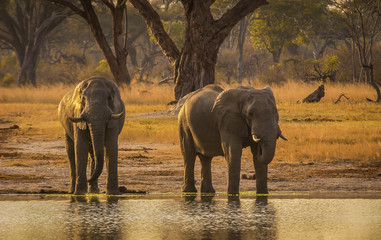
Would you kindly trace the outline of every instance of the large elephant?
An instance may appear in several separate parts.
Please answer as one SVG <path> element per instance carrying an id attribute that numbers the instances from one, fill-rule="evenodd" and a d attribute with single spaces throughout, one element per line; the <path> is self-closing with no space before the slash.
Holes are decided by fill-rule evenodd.
<path id="1" fill-rule="evenodd" d="M 104 161 L 104 149 L 106 149 L 107 187 L 107 194 L 113 195 L 120 194 L 118 187 L 117 165 L 118 151 L 118 136 L 123 127 L 125 116 L 125 108 L 120 96 L 120 93 L 115 83 L 100 77 L 92 77 L 79 83 L 74 90 L 67 93 L 62 99 L 58 108 L 58 114 L 60 122 L 65 130 L 66 142 L 66 148 L 70 164 L 71 180 L 71 184 L 70 193 L 77 195 L 86 194 L 88 190 L 86 173 L 87 161 L 89 153 L 91 157 L 91 176 L 88 181 L 90 186 L 89 192 L 94 193 L 99 192 L 98 183 L 97 181 L 103 169 Z"/>
<path id="2" fill-rule="evenodd" d="M 201 165 L 201 192 L 215 192 L 212 184 L 211 161 L 214 156 L 225 156 L 228 168 L 228 194 L 239 194 L 240 173 L 242 148 L 250 146 L 253 157 L 254 166 L 256 174 L 256 193 L 268 193 L 267 182 L 267 169 L 275 154 L 276 142 L 279 137 L 286 140 L 282 133 L 278 124 L 279 118 L 273 93 L 270 87 L 259 90 L 249 87 L 241 87 L 225 91 L 217 85 L 209 85 L 188 95 L 186 101 L 178 114 L 180 145 L 184 160 L 184 183 L 182 188 L 183 192 L 196 192 L 194 177 L 194 168 L 196 156 L 200 157 Z"/>

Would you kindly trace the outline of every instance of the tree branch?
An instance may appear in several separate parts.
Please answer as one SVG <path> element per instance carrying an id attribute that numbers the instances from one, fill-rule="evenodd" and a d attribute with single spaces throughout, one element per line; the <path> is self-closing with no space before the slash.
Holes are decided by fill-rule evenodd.
<path id="1" fill-rule="evenodd" d="M 269 3 L 265 0 L 240 0 L 234 7 L 225 12 L 220 19 L 217 20 L 216 23 L 217 32 L 225 35 L 229 33 L 232 28 L 242 19 L 247 15 L 252 12 L 259 7 Z"/>
<path id="2" fill-rule="evenodd" d="M 62 6 L 65 6 L 69 8 L 74 12 L 82 17 L 86 19 L 85 12 L 80 9 L 70 2 L 65 0 L 48 0 L 48 1 L 58 4 Z"/>
<path id="3" fill-rule="evenodd" d="M 167 57 L 172 64 L 176 63 L 180 58 L 180 53 L 174 42 L 172 40 L 167 33 L 164 28 L 159 15 L 152 7 L 150 3 L 146 0 L 130 0 L 130 2 L 134 7 L 140 14 L 144 19 L 148 27 L 151 31 L 160 47 L 162 48 L 163 52 Z"/>
<path id="4" fill-rule="evenodd" d="M 115 8 L 115 6 L 113 2 L 108 0 L 102 0 L 102 1 L 112 12 Z"/>

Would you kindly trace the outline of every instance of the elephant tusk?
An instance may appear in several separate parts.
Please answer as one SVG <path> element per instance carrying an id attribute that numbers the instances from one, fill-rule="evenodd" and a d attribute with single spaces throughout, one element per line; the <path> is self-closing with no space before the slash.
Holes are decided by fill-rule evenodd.
<path id="1" fill-rule="evenodd" d="M 252 140 L 253 138 L 254 142 L 258 143 L 261 139 L 258 138 L 254 135 L 252 135 Z"/>
<path id="2" fill-rule="evenodd" d="M 124 112 L 123 110 L 121 113 L 117 114 L 111 114 L 111 118 L 109 119 L 113 120 L 117 120 L 121 118 L 123 116 Z"/>
<path id="3" fill-rule="evenodd" d="M 280 138 L 284 140 L 284 141 L 288 141 L 288 138 L 286 137 L 281 133 L 280 136 Z"/>
<path id="4" fill-rule="evenodd" d="M 81 122 L 85 122 L 86 120 L 82 117 L 77 118 L 71 117 L 69 117 L 69 120 L 75 123 Z"/>

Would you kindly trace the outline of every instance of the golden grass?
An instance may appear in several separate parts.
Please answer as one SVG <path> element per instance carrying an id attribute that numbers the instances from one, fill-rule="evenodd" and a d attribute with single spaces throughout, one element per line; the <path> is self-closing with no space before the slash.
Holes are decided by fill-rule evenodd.
<path id="1" fill-rule="evenodd" d="M 366 97 L 375 98 L 374 90 L 367 85 L 326 84 L 326 95 L 320 103 L 310 104 L 298 104 L 297 102 L 316 89 L 319 84 L 310 84 L 289 82 L 281 86 L 274 86 L 273 90 L 277 101 L 280 118 L 280 125 L 285 135 L 289 138 L 288 142 L 278 141 L 277 152 L 274 162 L 301 162 L 305 163 L 317 161 L 331 162 L 336 161 L 381 162 L 381 105 L 367 102 Z M 54 139 L 63 137 L 63 130 L 57 119 L 57 105 L 63 95 L 74 86 L 59 86 L 35 88 L 0 88 L 0 124 L 5 121 L 21 126 L 17 134 L 21 138 L 39 136 L 44 139 Z M 126 106 L 127 117 L 124 128 L 120 136 L 120 140 L 125 141 L 149 144 L 160 143 L 178 143 L 177 117 L 167 117 L 144 114 L 170 109 L 166 104 L 173 99 L 173 88 L 168 86 L 156 86 L 134 85 L 129 88 L 121 89 L 121 94 Z M 338 104 L 333 103 L 342 92 L 351 99 L 344 99 Z M 257 89 L 266 85 L 256 84 Z M 228 89 L 235 85 L 223 86 Z"/>

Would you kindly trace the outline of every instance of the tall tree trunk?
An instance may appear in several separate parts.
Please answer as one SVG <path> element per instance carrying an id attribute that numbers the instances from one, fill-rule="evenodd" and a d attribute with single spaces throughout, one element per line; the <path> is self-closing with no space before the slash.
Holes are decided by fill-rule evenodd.
<path id="1" fill-rule="evenodd" d="M 250 16 L 247 16 L 241 20 L 240 23 L 240 27 L 238 36 L 237 47 L 238 54 L 237 73 L 237 80 L 239 84 L 241 84 L 243 79 L 243 50 L 246 37 L 247 26 L 250 18 Z"/>
<path id="2" fill-rule="evenodd" d="M 179 62 L 175 68 L 175 99 L 177 100 L 189 93 L 210 84 L 214 83 L 215 77 L 215 65 L 217 60 L 217 56 L 220 45 L 223 42 L 214 38 L 213 29 L 214 20 L 209 9 L 205 6 L 205 2 L 201 1 L 194 1 L 194 4 L 183 4 L 186 12 L 185 35 L 185 41 L 181 53 Z"/>
<path id="3" fill-rule="evenodd" d="M 189 43 L 184 45 L 183 51 L 182 51 L 179 63 L 175 70 L 177 74 L 175 80 L 176 83 L 175 88 L 175 97 L 177 100 L 189 93 L 205 86 L 209 84 L 213 84 L 215 79 L 215 66 L 217 58 L 218 49 L 212 46 L 209 50 L 204 48 L 208 45 L 197 44 L 197 41 L 191 41 L 196 44 Z"/>
<path id="4" fill-rule="evenodd" d="M 356 81 L 357 76 L 356 61 L 356 48 L 354 40 L 352 39 L 351 51 L 352 55 L 351 53 L 352 61 L 352 78 L 354 84 Z"/>
<path id="5" fill-rule="evenodd" d="M 36 79 L 36 70 L 39 62 L 40 46 L 33 46 L 33 41 L 30 41 L 26 49 L 25 55 L 20 59 L 19 60 L 20 69 L 20 73 L 19 77 L 17 81 L 17 86 L 31 85 L 35 87 L 37 86 Z"/>
<path id="6" fill-rule="evenodd" d="M 74 12 L 86 20 L 96 41 L 104 56 L 109 66 L 115 82 L 119 85 L 125 84 L 129 85 L 131 81 L 131 78 L 128 72 L 127 65 L 126 66 L 128 52 L 127 39 L 127 26 L 128 28 L 126 5 L 127 0 L 107 1 L 100 1 L 111 11 L 113 23 L 113 33 L 114 53 L 103 32 L 100 22 L 94 9 L 92 1 L 84 0 L 78 0 L 84 9 L 79 8 L 69 0 L 47 0 L 69 8 Z M 125 22 L 123 26 L 123 18 Z"/>
<path id="7" fill-rule="evenodd" d="M 273 51 L 275 52 L 270 52 L 272 53 L 273 61 L 274 64 L 278 64 L 280 61 L 280 59 L 281 51 Z"/>
<path id="8" fill-rule="evenodd" d="M 243 0 L 237 1 L 236 5 L 226 11 L 217 21 L 213 18 L 210 8 L 215 1 L 213 0 L 180 0 L 184 8 L 185 16 L 185 40 L 181 53 L 177 48 L 173 41 L 165 31 L 160 19 L 160 17 L 150 4 L 148 0 L 130 0 L 131 4 L 137 9 L 139 13 L 145 20 L 150 30 L 170 62 L 173 63 L 175 76 L 175 96 L 176 100 L 193 91 L 208 84 L 214 83 L 215 79 L 215 67 L 218 51 L 223 41 L 229 34 L 232 28 L 242 19 L 247 15 L 262 5 L 267 4 L 267 0 Z"/>
<path id="9" fill-rule="evenodd" d="M 375 102 L 376 102 L 380 103 L 381 101 L 381 92 L 379 87 L 376 83 L 374 79 L 373 72 L 373 65 L 371 65 L 371 80 L 372 78 L 371 84 L 375 90 L 377 95 L 377 98 Z"/>

